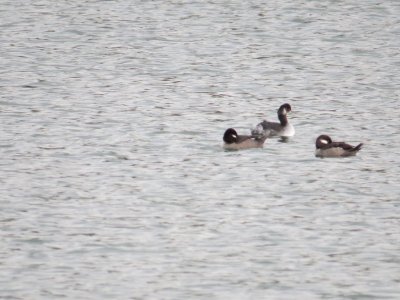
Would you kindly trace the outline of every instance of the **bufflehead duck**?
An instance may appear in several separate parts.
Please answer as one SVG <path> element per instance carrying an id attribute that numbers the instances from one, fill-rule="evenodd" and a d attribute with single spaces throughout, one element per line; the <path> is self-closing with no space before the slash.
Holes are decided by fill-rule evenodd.
<path id="1" fill-rule="evenodd" d="M 292 110 L 290 104 L 286 103 L 279 107 L 277 112 L 280 123 L 274 122 L 270 122 L 265 120 L 257 125 L 251 132 L 253 136 L 254 135 L 261 134 L 266 135 L 269 137 L 273 136 L 290 137 L 294 136 L 295 130 L 293 126 L 288 122 L 287 115 Z"/>
<path id="2" fill-rule="evenodd" d="M 267 137 L 264 135 L 259 135 L 255 136 L 251 135 L 238 135 L 235 129 L 231 128 L 230 128 L 225 131 L 223 138 L 224 144 L 224 146 L 223 144 L 224 149 L 232 150 L 236 150 L 252 148 L 259 148 L 263 147 L 263 145 Z"/>
<path id="3" fill-rule="evenodd" d="M 356 154 L 361 148 L 363 144 L 361 143 L 356 146 L 350 145 L 344 142 L 333 142 L 329 136 L 325 135 L 320 135 L 316 140 L 316 148 L 315 155 L 318 157 L 340 157 L 355 156 Z"/>

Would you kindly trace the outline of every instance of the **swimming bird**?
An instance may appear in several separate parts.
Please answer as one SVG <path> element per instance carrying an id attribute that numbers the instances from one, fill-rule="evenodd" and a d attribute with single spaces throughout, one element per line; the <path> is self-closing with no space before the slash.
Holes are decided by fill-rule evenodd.
<path id="1" fill-rule="evenodd" d="M 223 138 L 224 144 L 224 146 L 223 144 L 224 149 L 232 150 L 236 150 L 254 148 L 259 148 L 263 147 L 263 145 L 267 137 L 267 136 L 263 135 L 259 135 L 255 136 L 251 135 L 238 135 L 235 129 L 231 128 L 230 128 L 225 131 Z"/>
<path id="2" fill-rule="evenodd" d="M 315 156 L 320 157 L 340 157 L 355 156 L 356 154 L 361 148 L 363 144 L 361 143 L 356 146 L 350 145 L 344 142 L 333 142 L 329 136 L 325 135 L 320 135 L 316 140 L 316 147 Z"/>
<path id="3" fill-rule="evenodd" d="M 267 137 L 276 136 L 287 137 L 291 137 L 295 135 L 295 130 L 293 126 L 289 122 L 287 118 L 287 113 L 291 112 L 291 108 L 290 104 L 286 103 L 279 107 L 277 112 L 280 123 L 274 122 L 270 122 L 265 120 L 259 124 L 251 131 L 252 135 L 262 134 L 263 135 L 267 135 Z"/>

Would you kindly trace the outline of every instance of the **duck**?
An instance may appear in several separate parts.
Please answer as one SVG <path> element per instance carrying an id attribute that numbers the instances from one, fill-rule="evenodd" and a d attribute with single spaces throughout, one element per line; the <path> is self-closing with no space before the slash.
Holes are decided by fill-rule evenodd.
<path id="1" fill-rule="evenodd" d="M 278 136 L 286 138 L 294 136 L 295 130 L 293 126 L 289 122 L 286 114 L 292 111 L 291 104 L 285 103 L 279 107 L 277 112 L 280 123 L 274 122 L 270 122 L 265 120 L 260 123 L 251 131 L 252 135 L 266 135 L 267 137 Z"/>
<path id="2" fill-rule="evenodd" d="M 263 135 L 255 135 L 257 136 L 249 135 L 238 135 L 235 129 L 231 128 L 228 128 L 225 132 L 223 138 L 224 143 L 223 148 L 229 150 L 236 150 L 254 148 L 262 148 L 267 136 Z"/>
<path id="3" fill-rule="evenodd" d="M 323 158 L 326 157 L 342 157 L 355 156 L 359 150 L 361 150 L 363 143 L 358 144 L 357 146 L 353 146 L 344 142 L 333 142 L 331 138 L 327 135 L 320 135 L 316 140 L 316 147 L 315 156 Z"/>

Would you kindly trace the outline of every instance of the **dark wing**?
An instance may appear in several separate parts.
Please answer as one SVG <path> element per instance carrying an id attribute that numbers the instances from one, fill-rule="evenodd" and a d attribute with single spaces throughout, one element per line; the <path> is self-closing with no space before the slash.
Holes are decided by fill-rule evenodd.
<path id="1" fill-rule="evenodd" d="M 238 135 L 237 138 L 237 143 L 241 143 L 247 140 L 252 138 L 254 136 L 248 135 Z"/>
<path id="2" fill-rule="evenodd" d="M 351 151 L 356 151 L 360 150 L 363 144 L 362 143 L 358 145 L 355 147 L 351 145 L 344 142 L 333 142 L 323 147 L 323 149 L 327 149 L 337 147 L 344 149 L 342 150 Z"/>
<path id="3" fill-rule="evenodd" d="M 259 123 L 252 131 L 251 129 L 251 134 L 255 136 L 261 136 L 265 135 L 270 136 L 275 134 L 280 130 L 281 130 L 281 123 L 271 122 L 264 120 L 264 121 Z"/>
<path id="4" fill-rule="evenodd" d="M 356 147 L 354 147 L 352 151 L 357 151 L 361 150 L 361 148 L 363 145 L 363 143 L 358 144 Z"/>
<path id="5" fill-rule="evenodd" d="M 265 120 L 259 124 L 263 127 L 264 130 L 266 130 L 279 131 L 282 127 L 280 123 L 275 122 L 271 122 Z"/>
<path id="6" fill-rule="evenodd" d="M 263 143 L 266 140 L 267 136 L 265 135 L 238 135 L 237 144 L 241 143 L 251 139 L 254 139 L 255 141 Z"/>

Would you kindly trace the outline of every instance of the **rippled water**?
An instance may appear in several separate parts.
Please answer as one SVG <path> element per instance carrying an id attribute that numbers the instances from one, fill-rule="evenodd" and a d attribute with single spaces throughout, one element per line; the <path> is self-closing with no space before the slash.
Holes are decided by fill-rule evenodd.
<path id="1" fill-rule="evenodd" d="M 5 1 L 0 2 L 0 89 L 0 165 L 0 299 L 400 299 L 399 155 L 400 3 L 394 0 L 292 1 L 141 1 Z M 290 120 L 296 129 L 296 136 L 286 143 L 270 138 L 264 148 L 232 152 L 221 150 L 222 134 L 227 127 L 235 127 L 242 134 L 263 119 L 276 120 L 276 109 L 285 101 L 293 105 Z M 323 133 L 354 144 L 362 142 L 366 145 L 357 157 L 341 159 L 318 159 L 314 157 L 314 138 Z"/>

